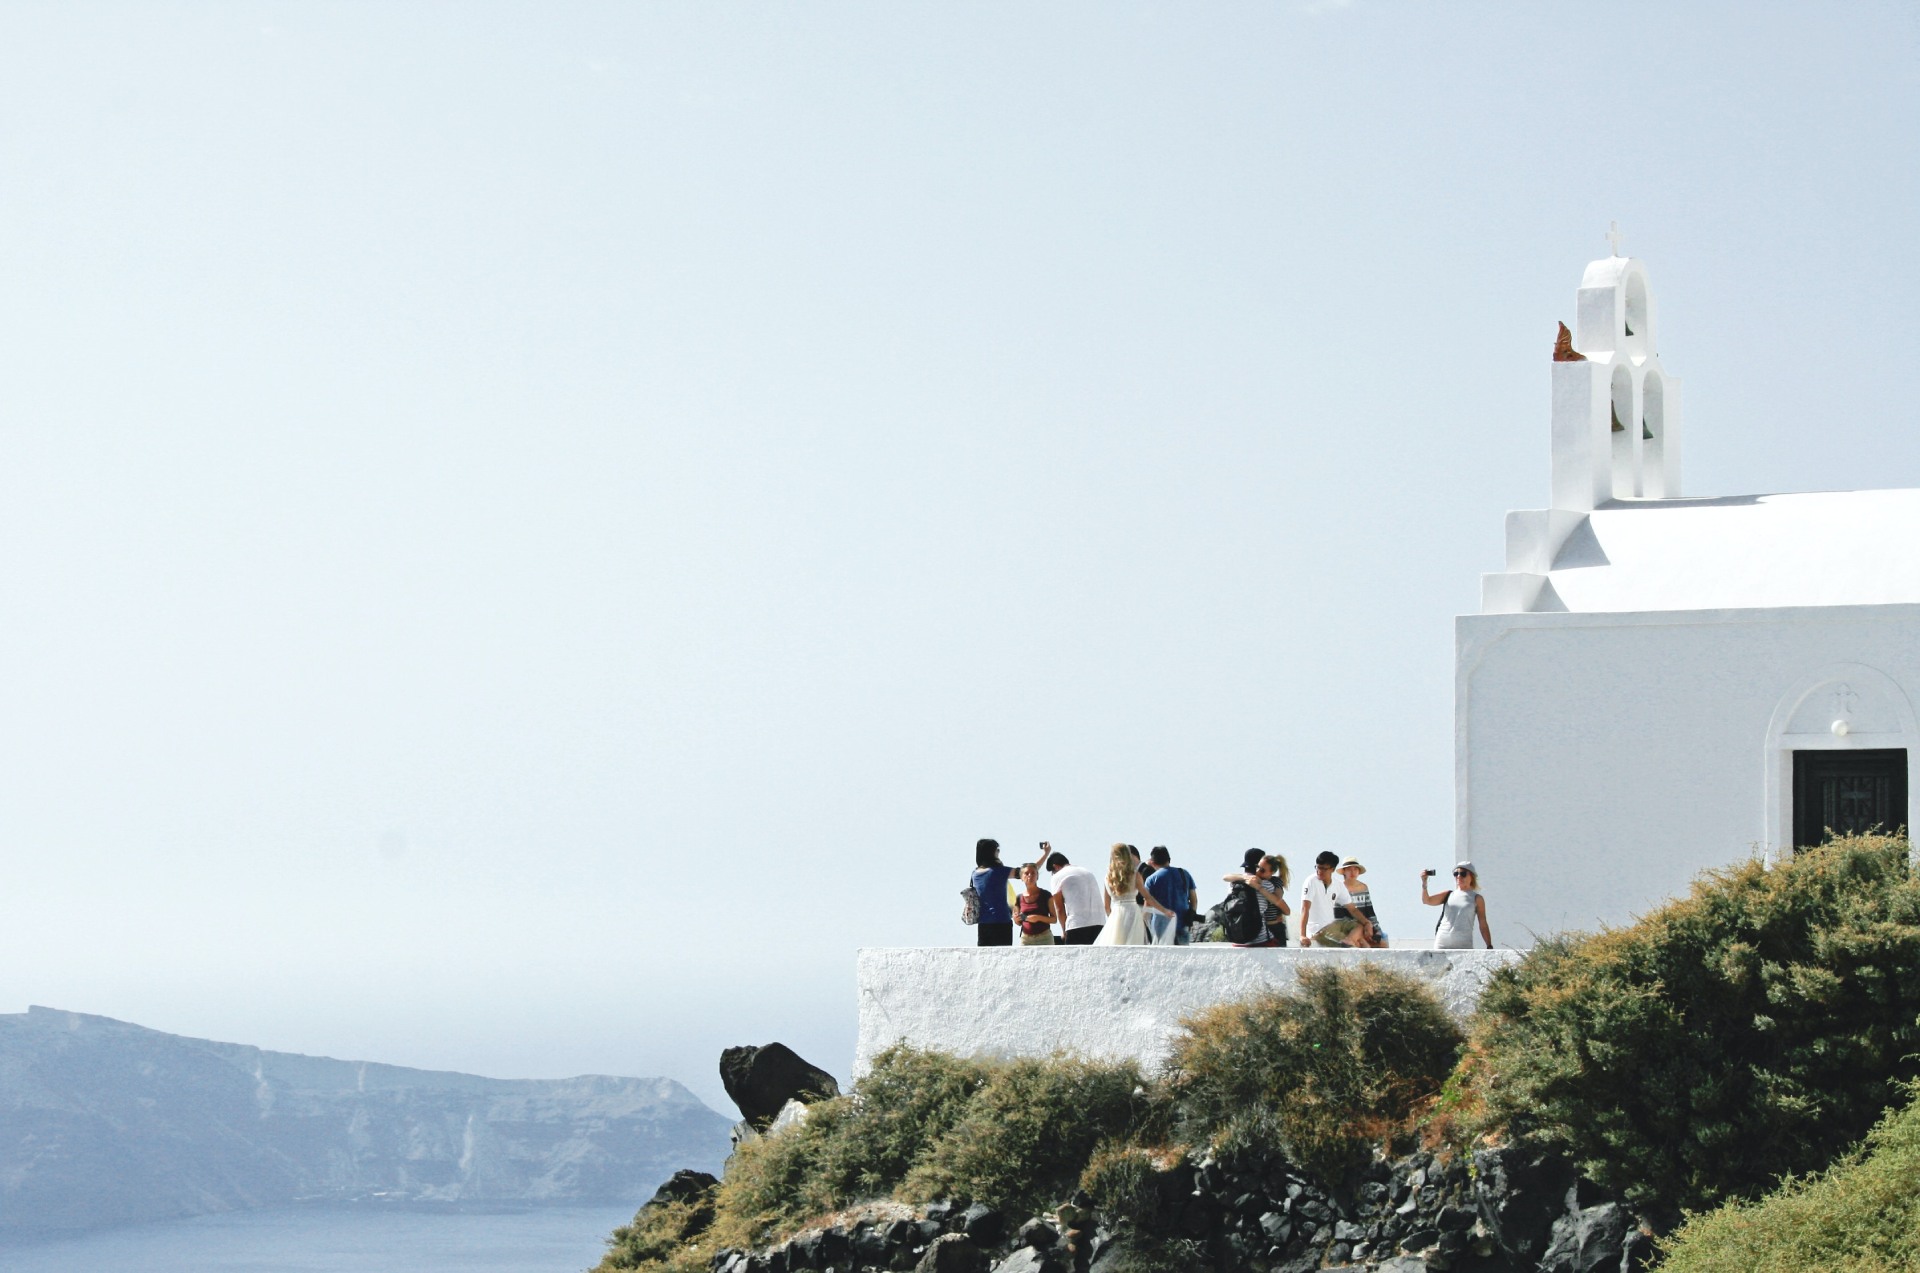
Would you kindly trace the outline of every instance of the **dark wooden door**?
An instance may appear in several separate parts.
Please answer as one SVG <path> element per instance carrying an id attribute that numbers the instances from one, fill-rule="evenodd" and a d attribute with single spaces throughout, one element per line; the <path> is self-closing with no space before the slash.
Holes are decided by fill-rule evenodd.
<path id="1" fill-rule="evenodd" d="M 1822 844 L 1829 830 L 1836 835 L 1865 833 L 1878 828 L 1889 833 L 1907 825 L 1907 753 L 1904 749 L 1794 752 L 1794 778 L 1793 841 L 1796 848 Z"/>

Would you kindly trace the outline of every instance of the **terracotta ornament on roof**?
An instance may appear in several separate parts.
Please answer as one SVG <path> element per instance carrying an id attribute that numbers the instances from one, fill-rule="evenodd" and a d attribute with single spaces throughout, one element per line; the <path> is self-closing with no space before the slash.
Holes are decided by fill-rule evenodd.
<path id="1" fill-rule="evenodd" d="M 1553 362 L 1572 362 L 1587 361 L 1586 356 L 1575 351 L 1572 346 L 1572 335 L 1564 322 L 1559 322 L 1553 353 Z"/>

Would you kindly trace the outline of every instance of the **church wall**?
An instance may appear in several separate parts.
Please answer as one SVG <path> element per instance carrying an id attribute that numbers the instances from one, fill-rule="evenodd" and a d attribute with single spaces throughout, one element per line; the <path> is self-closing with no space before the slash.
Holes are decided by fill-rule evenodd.
<path id="1" fill-rule="evenodd" d="M 1429 981 L 1457 1018 L 1469 1015 L 1493 969 L 1518 957 L 1511 951 L 1237 949 L 1223 944 L 1207 943 L 1186 947 L 1058 947 L 862 949 L 858 956 L 859 1031 L 855 1061 L 855 1077 L 865 1073 L 875 1055 L 897 1042 L 964 1055 L 1043 1056 L 1063 1050 L 1101 1059 L 1135 1059 L 1152 1069 L 1165 1061 L 1181 1018 L 1199 1009 L 1295 982 L 1302 967 L 1373 960 Z"/>
<path id="2" fill-rule="evenodd" d="M 1623 923 L 1685 890 L 1696 873 L 1783 848 L 1779 782 L 1784 747 L 1908 747 L 1910 768 L 1920 757 L 1906 704 L 1920 694 L 1920 605 L 1614 614 L 1493 614 L 1457 619 L 1456 726 L 1456 854 L 1479 867 L 1496 941 L 1526 946 L 1534 935 Z M 1799 696 L 1837 675 L 1885 686 L 1882 696 L 1902 701 L 1868 732 L 1780 736 Z"/>

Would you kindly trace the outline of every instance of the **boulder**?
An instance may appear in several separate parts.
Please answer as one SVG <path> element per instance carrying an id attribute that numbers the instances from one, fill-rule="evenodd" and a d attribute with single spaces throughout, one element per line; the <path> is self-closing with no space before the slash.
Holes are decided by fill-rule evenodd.
<path id="1" fill-rule="evenodd" d="M 915 1273 L 987 1273 L 989 1266 L 988 1256 L 964 1234 L 948 1233 L 940 1236 L 931 1243 L 915 1268 Z"/>
<path id="2" fill-rule="evenodd" d="M 688 1169 L 683 1169 L 676 1172 L 656 1190 L 645 1206 L 652 1206 L 676 1202 L 697 1202 L 718 1184 L 717 1178 L 709 1173 Z"/>
<path id="3" fill-rule="evenodd" d="M 1007 1221 L 1000 1211 L 983 1203 L 975 1203 L 964 1212 L 958 1227 L 979 1246 L 988 1247 L 998 1244 L 1006 1235 Z"/>
<path id="4" fill-rule="evenodd" d="M 756 1131 L 764 1131 L 790 1101 L 810 1102 L 839 1095 L 838 1083 L 831 1075 L 804 1060 L 785 1045 L 777 1042 L 759 1047 L 735 1047 L 724 1050 L 718 1066 L 725 1091 L 739 1109 L 745 1121 Z"/>
<path id="5" fill-rule="evenodd" d="M 1475 1152 L 1474 1204 L 1485 1226 L 1502 1252 L 1524 1261 L 1535 1261 L 1549 1242 L 1555 1220 L 1567 1213 L 1567 1192 L 1578 1184 L 1573 1167 L 1558 1156 L 1512 1146 Z"/>
<path id="6" fill-rule="evenodd" d="M 766 1133 L 770 1135 L 805 1123 L 808 1112 L 808 1106 L 799 1100 L 789 1100 L 766 1128 Z"/>
<path id="7" fill-rule="evenodd" d="M 994 1267 L 993 1273 L 1065 1273 L 1066 1265 L 1064 1260 L 1051 1250 L 1043 1250 L 1030 1246 L 1021 1246 Z"/>
<path id="8" fill-rule="evenodd" d="M 1540 1273 L 1615 1273 L 1627 1262 L 1626 1247 L 1629 1233 L 1637 1233 L 1637 1227 L 1631 1224 L 1626 1213 L 1618 1204 L 1609 1202 L 1581 1210 L 1562 1217 L 1554 1223 L 1548 1247 L 1539 1264 Z"/>
<path id="9" fill-rule="evenodd" d="M 1020 1245 L 1044 1250 L 1056 1246 L 1059 1240 L 1059 1232 L 1043 1219 L 1037 1217 L 1027 1221 L 1018 1231 L 1016 1239 Z"/>

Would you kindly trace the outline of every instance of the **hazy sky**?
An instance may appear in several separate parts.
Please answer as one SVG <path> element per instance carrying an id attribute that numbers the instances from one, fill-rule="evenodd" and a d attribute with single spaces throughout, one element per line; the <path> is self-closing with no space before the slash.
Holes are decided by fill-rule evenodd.
<path id="1" fill-rule="evenodd" d="M 1912 5 L 932 4 L 138 4 L 0 5 L 0 1011 L 41 1003 L 269 1047 L 504 1075 L 671 1073 L 717 1103 L 720 1047 L 779 1038 L 844 1075 L 851 1059 L 857 946 L 967 941 L 957 904 L 975 837 L 997 835 L 1014 861 L 1041 838 L 1093 864 L 1113 839 L 1158 844 L 1210 880 L 1246 849 L 1357 852 L 1398 936 L 1422 929 L 1414 873 L 1452 859 L 1452 622 L 1501 562 L 1501 514 L 1546 501 L 1549 342 L 1611 218 L 1652 272 L 1666 367 L 1685 382 L 1691 494 L 1920 484 L 1914 406 L 1920 36 Z M 1007 987 L 1007 1012 L 1046 1011 L 1035 984 Z"/>

